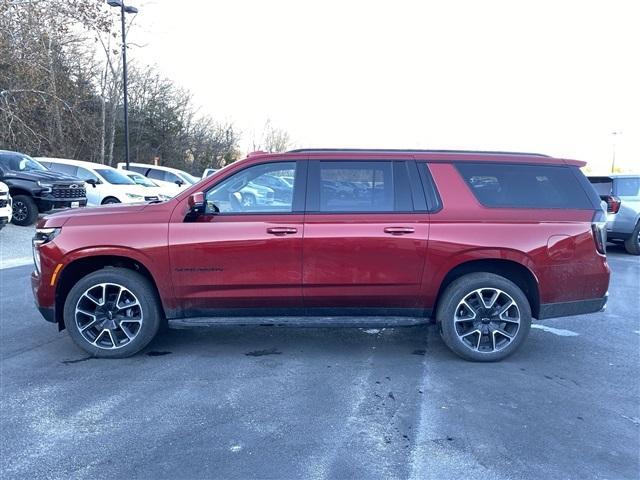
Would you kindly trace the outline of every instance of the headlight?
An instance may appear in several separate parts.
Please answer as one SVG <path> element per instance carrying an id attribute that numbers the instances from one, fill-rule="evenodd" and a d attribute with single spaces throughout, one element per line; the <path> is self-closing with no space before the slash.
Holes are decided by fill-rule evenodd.
<path id="1" fill-rule="evenodd" d="M 40 181 L 37 181 L 37 185 L 42 188 L 47 192 L 51 192 L 53 187 L 53 184 Z"/>
<path id="2" fill-rule="evenodd" d="M 36 270 L 39 274 L 41 270 L 41 264 L 40 260 L 39 247 L 44 244 L 50 242 L 61 232 L 61 228 L 43 228 L 39 229 L 36 229 L 36 233 L 32 241 L 32 250 L 34 263 Z"/>
<path id="3" fill-rule="evenodd" d="M 144 200 L 144 196 L 143 195 L 128 193 L 126 193 L 126 196 L 131 199 L 142 200 Z"/>

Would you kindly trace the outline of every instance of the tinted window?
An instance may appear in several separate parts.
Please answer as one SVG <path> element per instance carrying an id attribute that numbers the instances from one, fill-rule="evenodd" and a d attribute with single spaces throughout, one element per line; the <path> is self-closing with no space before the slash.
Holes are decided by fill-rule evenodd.
<path id="1" fill-rule="evenodd" d="M 365 162 L 359 161 L 353 162 L 343 161 L 333 162 L 332 161 L 320 162 L 319 173 L 320 191 L 319 210 L 323 212 L 381 212 L 394 211 L 394 184 L 392 162 Z"/>
<path id="2" fill-rule="evenodd" d="M 130 165 L 129 170 L 132 171 L 139 173 L 143 175 L 145 174 L 148 169 L 147 167 L 143 167 L 133 166 Z"/>
<path id="3" fill-rule="evenodd" d="M 185 183 L 185 181 L 176 175 L 170 172 L 164 172 L 164 179 L 165 181 L 174 183 L 177 182 Z"/>
<path id="4" fill-rule="evenodd" d="M 73 165 L 52 162 L 50 168 L 51 170 L 69 175 L 74 176 L 76 176 L 77 172 L 77 167 Z"/>
<path id="5" fill-rule="evenodd" d="M 583 175 L 579 172 L 574 173 L 571 167 L 558 166 L 475 163 L 460 163 L 456 166 L 476 197 L 483 205 L 493 207 L 538 208 L 565 208 L 588 209 L 593 208 L 590 199 L 580 184 L 576 175 Z"/>
<path id="6" fill-rule="evenodd" d="M 616 195 L 621 196 L 640 196 L 640 177 L 632 177 L 626 178 L 622 177 L 615 180 L 615 187 Z"/>
<path id="7" fill-rule="evenodd" d="M 613 194 L 613 182 L 611 178 L 607 177 L 590 177 L 589 180 L 596 192 L 600 196 L 607 196 Z"/>
<path id="8" fill-rule="evenodd" d="M 265 177 L 283 175 L 294 177 L 296 173 L 296 162 L 279 162 L 275 163 L 257 165 L 243 170 L 222 181 L 209 190 L 206 195 L 207 210 L 208 214 L 214 212 L 216 207 L 222 213 L 248 213 L 291 212 L 293 199 L 293 186 L 288 191 L 282 190 L 276 192 L 273 188 L 265 186 Z"/>
<path id="9" fill-rule="evenodd" d="M 161 170 L 155 169 L 151 169 L 150 168 L 146 176 L 152 179 L 160 180 L 161 181 L 165 181 L 165 172 Z"/>
<path id="10" fill-rule="evenodd" d="M 92 172 L 87 169 L 78 166 L 76 176 L 82 180 L 84 181 L 93 180 L 97 182 L 99 182 L 99 180 L 97 176 Z"/>
<path id="11" fill-rule="evenodd" d="M 97 169 L 95 170 L 99 175 L 103 177 L 105 181 L 111 184 L 120 185 L 130 185 L 135 184 L 131 179 L 119 171 L 115 169 L 109 168 L 103 169 Z"/>

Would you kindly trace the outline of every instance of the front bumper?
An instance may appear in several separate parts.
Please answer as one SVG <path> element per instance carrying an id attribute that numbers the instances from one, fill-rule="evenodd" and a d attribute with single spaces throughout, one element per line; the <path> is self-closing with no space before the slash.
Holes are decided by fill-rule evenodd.
<path id="1" fill-rule="evenodd" d="M 608 299 L 608 292 L 601 298 L 576 301 L 545 304 L 541 304 L 539 314 L 537 318 L 540 320 L 561 317 L 578 315 L 601 312 L 605 310 Z"/>
<path id="2" fill-rule="evenodd" d="M 55 315 L 55 302 L 53 296 L 53 289 L 44 283 L 41 275 L 38 275 L 36 271 L 34 270 L 31 275 L 31 286 L 36 306 L 46 321 L 54 323 L 56 322 Z"/>

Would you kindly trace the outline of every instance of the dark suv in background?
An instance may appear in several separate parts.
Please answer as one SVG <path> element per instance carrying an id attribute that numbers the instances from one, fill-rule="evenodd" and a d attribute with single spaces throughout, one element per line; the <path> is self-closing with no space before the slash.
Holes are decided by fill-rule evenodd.
<path id="1" fill-rule="evenodd" d="M 58 213 L 40 220 L 34 240 L 35 269 L 31 281 L 36 302 L 45 319 L 67 328 L 75 343 L 95 357 L 125 357 L 147 346 L 164 322 L 175 327 L 252 324 L 350 326 L 413 325 L 435 319 L 445 342 L 459 356 L 474 361 L 497 361 L 516 351 L 528 335 L 532 318 L 542 319 L 600 311 L 606 305 L 610 271 L 605 256 L 605 216 L 599 197 L 579 169 L 586 163 L 534 154 L 483 152 L 366 150 L 297 150 L 285 153 L 250 155 L 160 204 L 106 206 Z M 267 177 L 281 177 L 291 190 L 262 203 L 247 203 L 242 196 L 250 184 L 262 182 Z"/>
<path id="2" fill-rule="evenodd" d="M 589 179 L 601 199 L 607 203 L 607 237 L 609 241 L 623 243 L 627 252 L 631 254 L 640 255 L 640 175 L 613 174 L 606 176 L 590 176 Z"/>
<path id="3" fill-rule="evenodd" d="M 53 209 L 71 207 L 83 207 L 87 204 L 85 183 L 78 178 L 55 172 L 49 170 L 27 155 L 16 152 L 0 150 L 0 180 L 8 186 L 10 194 L 13 199 L 13 215 L 12 222 L 17 225 L 25 226 L 34 224 L 38 217 L 38 213 L 44 213 Z"/>

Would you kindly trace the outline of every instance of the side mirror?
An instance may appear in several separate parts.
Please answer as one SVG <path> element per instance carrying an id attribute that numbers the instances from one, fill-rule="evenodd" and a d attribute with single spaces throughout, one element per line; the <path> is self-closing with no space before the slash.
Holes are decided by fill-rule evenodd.
<path id="1" fill-rule="evenodd" d="M 84 182 L 91 185 L 92 185 L 93 188 L 96 188 L 97 182 L 95 179 L 89 179 Z"/>
<path id="2" fill-rule="evenodd" d="M 181 180 L 177 180 L 173 183 L 177 184 L 180 188 L 183 184 L 184 185 L 185 182 Z"/>
<path id="3" fill-rule="evenodd" d="M 190 195 L 188 199 L 188 203 L 190 211 L 193 214 L 200 215 L 205 213 L 205 198 L 203 192 L 197 192 Z"/>

